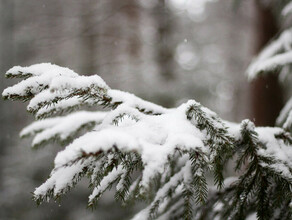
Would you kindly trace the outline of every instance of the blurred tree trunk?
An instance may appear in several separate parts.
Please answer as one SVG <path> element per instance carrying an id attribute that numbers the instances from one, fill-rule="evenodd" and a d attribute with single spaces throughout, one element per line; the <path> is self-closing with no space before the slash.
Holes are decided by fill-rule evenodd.
<path id="1" fill-rule="evenodd" d="M 251 83 L 250 91 L 251 97 L 251 119 L 255 120 L 255 124 L 258 126 L 274 126 L 275 120 L 283 106 L 283 92 L 278 80 L 278 74 L 271 74 L 264 77 L 260 77 Z M 279 27 L 276 19 L 272 12 L 271 8 L 265 6 L 261 4 L 259 0 L 255 0 L 254 3 L 255 12 L 254 19 L 255 24 L 254 27 L 254 54 L 258 54 L 265 45 L 274 37 L 275 37 L 279 30 Z"/>
<path id="2" fill-rule="evenodd" d="M 156 58 L 160 74 L 166 80 L 171 80 L 175 78 L 174 67 L 174 52 L 175 48 L 173 47 L 174 43 L 171 41 L 174 28 L 173 19 L 171 19 L 171 12 L 168 8 L 165 0 L 158 0 L 153 10 L 154 10 L 155 20 L 157 25 L 156 48 Z"/>
<path id="3" fill-rule="evenodd" d="M 139 31 L 139 22 L 140 16 L 139 14 L 141 9 L 139 7 L 137 1 L 133 0 L 125 0 L 122 2 L 126 5 L 123 9 L 124 14 L 125 12 L 125 19 L 129 28 L 127 39 L 128 45 L 127 49 L 131 59 L 135 58 L 140 55 L 140 51 L 141 43 L 137 35 L 138 35 Z"/>
<path id="4" fill-rule="evenodd" d="M 90 75 L 95 74 L 97 73 L 96 52 L 98 33 L 93 33 L 92 29 L 97 29 L 95 22 L 95 16 L 96 16 L 93 9 L 94 7 L 95 2 L 91 1 L 84 1 L 81 5 L 81 39 L 83 47 L 82 60 L 82 69 L 86 75 Z"/>

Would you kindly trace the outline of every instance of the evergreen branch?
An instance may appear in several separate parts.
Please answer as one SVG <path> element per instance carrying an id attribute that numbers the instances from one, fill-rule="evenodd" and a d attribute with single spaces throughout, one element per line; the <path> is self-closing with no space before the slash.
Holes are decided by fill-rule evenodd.
<path id="1" fill-rule="evenodd" d="M 264 74 L 273 73 L 275 69 L 279 69 L 286 65 L 291 63 L 291 50 L 290 46 L 287 46 L 292 44 L 291 39 L 292 32 L 291 31 L 292 29 L 290 29 L 283 31 L 280 36 L 265 47 L 258 56 L 250 65 L 247 71 L 248 77 L 251 81 L 260 75 Z"/>
<path id="2" fill-rule="evenodd" d="M 203 107 L 198 103 L 192 101 L 190 105 L 186 112 L 187 119 L 193 122 L 197 128 L 201 130 L 201 131 L 205 131 L 207 135 L 207 139 L 205 141 L 205 145 L 209 146 L 211 151 L 211 159 L 214 169 L 214 174 L 215 184 L 220 188 L 222 188 L 224 179 L 223 174 L 223 169 L 224 165 L 228 159 L 232 156 L 233 152 L 233 145 L 234 141 L 232 137 L 228 133 L 226 126 L 216 114 L 208 109 Z"/>
<path id="3" fill-rule="evenodd" d="M 93 206 L 100 197 L 106 190 L 111 188 L 113 184 L 119 181 L 123 172 L 123 170 L 122 165 L 119 165 L 113 169 L 102 179 L 97 187 L 95 187 L 92 193 L 89 197 L 88 207 L 89 206 Z"/>
<path id="4" fill-rule="evenodd" d="M 125 171 L 122 175 L 120 180 L 117 185 L 116 190 L 115 199 L 121 201 L 123 205 L 124 204 L 125 204 L 129 194 L 131 183 L 132 185 L 132 181 L 131 174 L 132 174 L 134 170 L 141 170 L 142 168 L 142 162 L 140 157 L 137 153 L 132 153 L 132 152 L 124 154 L 121 159 L 122 160 L 121 164 L 123 165 L 123 168 Z"/>
<path id="5" fill-rule="evenodd" d="M 39 64 L 28 67 L 16 67 L 12 68 L 7 76 L 11 76 L 20 77 L 25 76 L 25 79 L 17 84 L 4 90 L 2 95 L 4 99 L 28 101 L 31 100 L 27 108 L 29 112 L 35 114 L 37 119 L 46 118 L 58 113 L 62 113 L 75 110 L 82 106 L 91 106 L 100 105 L 104 107 L 108 107 L 113 109 L 122 104 L 124 104 L 137 109 L 142 113 L 155 115 L 162 114 L 169 110 L 160 106 L 143 100 L 131 94 L 116 90 L 111 90 L 100 77 L 96 75 L 92 76 L 80 76 L 71 70 L 51 64 Z"/>
<path id="6" fill-rule="evenodd" d="M 101 112 L 89 112 L 82 111 L 70 114 L 64 117 L 60 117 L 47 119 L 35 122 L 23 129 L 20 134 L 21 137 L 26 137 L 30 136 L 35 135 L 32 144 L 33 147 L 37 147 L 46 145 L 52 141 L 56 141 L 62 144 L 68 143 L 71 141 L 83 130 L 89 131 L 93 129 L 96 125 L 101 123 L 106 114 L 107 113 Z"/>
<path id="7" fill-rule="evenodd" d="M 51 172 L 50 176 L 47 181 L 35 190 L 33 194 L 33 200 L 35 200 L 38 205 L 45 201 L 49 202 L 49 199 L 54 197 L 56 201 L 58 199 L 64 194 L 71 190 L 82 178 L 86 173 L 88 169 L 88 168 L 93 161 L 95 161 L 95 158 L 89 158 L 86 160 L 79 161 L 69 166 L 57 168 L 56 168 Z M 59 177 L 62 176 L 62 178 Z"/>
<path id="8" fill-rule="evenodd" d="M 281 181 L 281 184 L 285 182 L 292 182 L 275 169 L 272 168 L 281 162 L 270 156 L 264 156 L 259 153 L 262 148 L 265 148 L 265 144 L 261 143 L 256 132 L 253 124 L 249 121 L 246 120 L 242 122 L 241 129 L 241 140 L 239 143 L 238 149 L 240 150 L 239 157 L 236 163 L 236 169 L 240 169 L 248 160 L 249 163 L 244 174 L 240 176 L 239 180 L 236 184 L 236 187 L 232 198 L 232 202 L 228 209 L 224 210 L 224 216 L 227 217 L 233 216 L 234 219 L 242 219 L 242 217 L 247 215 L 248 207 L 251 207 L 251 198 L 253 197 L 257 199 L 253 202 L 256 206 L 256 210 L 258 219 L 265 220 L 270 219 L 272 215 L 271 210 L 272 199 L 269 197 L 271 190 L 273 190 L 275 183 L 280 183 L 278 180 L 280 178 L 286 181 Z"/>
<path id="9" fill-rule="evenodd" d="M 167 109 L 139 98 L 131 94 L 109 88 L 99 76 L 81 76 L 68 69 L 49 64 L 45 64 L 29 67 L 16 67 L 9 72 L 8 77 L 19 77 L 25 80 L 3 91 L 3 97 L 14 100 L 31 100 L 27 109 L 39 119 L 76 109 L 82 106 L 97 106 L 108 107 L 113 110 L 105 113 L 87 112 L 83 118 L 77 113 L 66 116 L 38 121 L 22 131 L 22 136 L 36 135 L 32 145 L 39 146 L 53 140 L 61 142 L 73 140 L 83 128 L 87 133 L 74 141 L 58 154 L 55 160 L 55 166 L 48 180 L 35 191 L 34 198 L 38 203 L 51 198 L 57 199 L 76 185 L 83 176 L 89 177 L 93 191 L 89 198 L 89 206 L 94 206 L 104 192 L 116 184 L 115 198 L 123 204 L 128 204 L 140 199 L 149 202 L 149 206 L 140 213 L 141 219 L 150 218 L 170 217 L 184 219 L 243 219 L 255 211 L 259 220 L 283 218 L 288 220 L 291 215 L 292 176 L 291 151 L 292 139 L 289 133 L 279 128 L 257 128 L 248 120 L 242 121 L 240 129 L 230 123 L 230 130 L 215 113 L 192 100 L 174 109 Z M 227 161 L 236 155 L 235 170 L 242 172 L 237 181 L 230 185 L 226 183 L 228 179 L 224 180 L 223 171 Z M 209 192 L 206 176 L 208 170 L 212 171 L 217 192 Z M 95 127 L 96 131 L 87 132 Z"/>
<path id="10" fill-rule="evenodd" d="M 184 209 L 183 214 L 181 217 L 184 219 L 189 220 L 193 219 L 193 204 L 192 202 L 194 197 L 194 193 L 191 187 L 190 187 L 186 184 L 183 185 L 183 190 L 182 194 L 184 199 L 184 203 L 183 205 Z"/>

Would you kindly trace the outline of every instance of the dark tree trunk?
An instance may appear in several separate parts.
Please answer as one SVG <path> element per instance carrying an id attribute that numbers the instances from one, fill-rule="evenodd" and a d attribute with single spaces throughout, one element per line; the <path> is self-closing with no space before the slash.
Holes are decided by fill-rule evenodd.
<path id="1" fill-rule="evenodd" d="M 175 78 L 174 69 L 174 53 L 173 42 L 171 42 L 172 35 L 173 31 L 173 21 L 171 21 L 171 11 L 167 8 L 165 0 L 158 0 L 154 9 L 155 20 L 157 25 L 156 45 L 156 59 L 161 76 L 166 80 L 171 80 Z"/>
<path id="2" fill-rule="evenodd" d="M 251 117 L 255 122 L 256 126 L 274 126 L 275 120 L 283 106 L 283 92 L 281 87 L 278 81 L 278 74 L 270 74 L 264 77 L 261 77 L 252 82 L 250 87 L 251 95 L 250 99 L 251 101 Z M 276 19 L 271 10 L 271 8 L 266 7 L 260 4 L 258 0 L 255 0 L 255 17 L 254 15 L 255 23 L 254 38 L 255 44 L 254 46 L 255 50 L 253 51 L 255 55 L 259 53 L 263 47 L 275 37 L 279 30 L 279 27 L 277 23 Z"/>

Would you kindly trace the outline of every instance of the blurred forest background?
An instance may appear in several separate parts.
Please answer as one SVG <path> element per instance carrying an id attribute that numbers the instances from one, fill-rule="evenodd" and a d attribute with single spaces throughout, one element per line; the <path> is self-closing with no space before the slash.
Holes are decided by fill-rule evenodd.
<path id="1" fill-rule="evenodd" d="M 277 26 L 277 19 L 270 10 L 262 9 L 253 1 L 242 1 L 241 6 L 235 9 L 233 0 L 98 0 L 49 0 L 0 0 L 0 91 L 14 82 L 4 79 L 4 73 L 13 66 L 18 65 L 26 66 L 37 63 L 49 62 L 68 67 L 80 74 L 88 75 L 98 74 L 113 88 L 131 92 L 143 98 L 169 107 L 176 106 L 189 99 L 195 99 L 216 112 L 224 119 L 238 122 L 245 118 L 250 118 L 260 125 L 272 125 L 284 98 L 276 79 L 264 79 L 248 85 L 245 73 L 247 66 L 257 52 L 278 33 L 281 27 Z M 35 203 L 31 200 L 31 192 L 44 181 L 49 174 L 53 159 L 60 146 L 53 146 L 35 151 L 29 150 L 30 140 L 20 140 L 17 133 L 34 119 L 25 112 L 25 106 L 21 103 L 13 103 L 0 100 L 0 219 L 61 219 L 65 220 L 118 219 L 128 219 L 137 207 L 124 209 L 110 199 L 111 195 L 102 199 L 94 212 L 85 208 L 89 190 L 82 183 L 59 203 L 44 204 L 37 208 Z M 267 99 L 273 112 L 265 116 L 262 111 L 269 109 L 262 102 Z M 272 92 L 263 98 L 260 87 Z M 271 106 L 271 100 L 276 102 Z"/>

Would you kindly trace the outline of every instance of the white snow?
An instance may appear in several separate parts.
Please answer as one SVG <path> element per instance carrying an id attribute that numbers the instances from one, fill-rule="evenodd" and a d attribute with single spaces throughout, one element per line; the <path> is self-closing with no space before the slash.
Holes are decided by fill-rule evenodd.
<path id="1" fill-rule="evenodd" d="M 114 125 L 115 121 L 117 121 L 118 119 L 118 126 L 127 126 L 136 122 L 143 118 L 144 118 L 144 114 L 143 114 L 136 109 L 130 107 L 125 104 L 120 104 L 114 111 L 110 111 L 106 116 L 104 119 L 100 128 L 105 128 L 110 125 Z M 120 122 L 124 120 L 124 117 L 119 121 L 118 118 L 122 116 L 127 116 L 128 116 L 128 120 L 130 117 L 130 121 L 127 122 L 129 123 L 122 122 Z M 122 123 L 124 124 L 121 124 Z"/>
<path id="2" fill-rule="evenodd" d="M 87 100 L 85 101 L 81 98 L 75 96 L 70 98 L 61 100 L 58 102 L 49 106 L 45 106 L 40 108 L 37 112 L 35 116 L 37 117 L 35 118 L 41 118 L 45 115 L 51 113 L 56 113 L 68 110 L 68 109 L 80 106 L 84 104 L 91 104 L 91 100 Z"/>
<path id="3" fill-rule="evenodd" d="M 86 162 L 77 161 L 79 162 L 75 163 L 70 166 L 63 167 L 56 169 L 53 170 L 48 180 L 39 187 L 35 189 L 34 194 L 36 196 L 42 196 L 46 194 L 48 190 L 53 190 L 54 195 L 56 195 L 62 191 L 62 190 L 66 190 L 67 186 L 72 187 L 72 181 L 76 174 L 77 175 L 81 172 L 84 167 L 88 165 L 89 161 L 84 161 Z"/>
<path id="4" fill-rule="evenodd" d="M 286 65 L 292 63 L 292 51 L 284 53 L 281 54 L 275 55 L 274 56 L 261 61 L 262 62 L 255 63 L 258 65 L 254 65 L 250 67 L 249 72 L 250 70 L 249 78 L 254 78 L 258 73 L 266 71 L 271 71 L 277 68 L 277 67 Z"/>
<path id="5" fill-rule="evenodd" d="M 276 122 L 279 126 L 279 124 L 284 124 L 285 122 L 291 124 L 290 120 L 287 119 L 289 118 L 287 118 L 292 109 L 292 98 L 290 98 L 286 103 L 284 107 L 281 111 L 276 121 Z M 287 126 L 283 127 L 286 128 L 287 128 Z"/>
<path id="6" fill-rule="evenodd" d="M 88 133 L 77 139 L 64 150 L 58 154 L 55 160 L 55 166 L 58 167 L 63 165 L 79 157 L 83 152 L 88 153 L 93 153 L 102 150 L 106 151 L 116 145 L 121 150 L 129 151 L 133 150 L 141 153 L 143 162 L 145 166 L 141 183 L 141 185 L 146 185 L 156 172 L 161 173 L 164 171 L 164 166 L 167 160 L 167 156 L 173 152 L 178 146 L 182 149 L 195 149 L 199 148 L 203 152 L 207 151 L 202 141 L 205 138 L 203 134 L 187 120 L 185 112 L 187 105 L 183 105 L 175 111 L 174 110 L 167 114 L 155 116 L 146 115 L 138 121 L 136 123 L 121 127 L 110 124 L 110 120 L 106 117 L 108 124 L 103 122 L 101 126 L 96 128 L 98 131 Z M 122 113 L 120 109 L 117 109 L 118 113 Z"/>
<path id="7" fill-rule="evenodd" d="M 239 140 L 241 136 L 240 130 L 241 128 L 241 124 L 239 124 L 227 121 L 224 121 L 225 124 L 227 128 L 229 134 L 233 137 L 234 137 L 235 140 Z"/>
<path id="8" fill-rule="evenodd" d="M 119 131 L 112 129 L 106 129 L 99 132 L 93 131 L 86 134 L 77 139 L 71 144 L 67 146 L 65 150 L 58 153 L 55 159 L 55 166 L 57 167 L 62 166 L 77 158 L 82 155 L 82 151 L 88 154 L 96 152 L 102 150 L 106 151 L 112 148 L 114 145 L 119 146 L 119 149 L 124 150 L 137 150 L 139 147 L 139 143 L 131 136 L 125 132 Z"/>
<path id="9" fill-rule="evenodd" d="M 89 197 L 89 203 L 91 203 L 94 199 L 97 196 L 105 191 L 109 185 L 111 183 L 117 179 L 118 177 L 122 175 L 124 170 L 122 165 L 119 165 L 119 166 L 115 168 L 105 177 L 102 180 L 98 186 L 99 187 L 95 187 L 92 193 Z"/>
<path id="10" fill-rule="evenodd" d="M 45 119 L 47 120 L 36 121 L 31 124 L 28 126 L 22 129 L 22 131 L 20 133 L 20 137 L 24 137 L 33 135 L 45 129 L 50 128 L 59 123 L 62 118 L 63 117 L 54 117 L 56 118 Z"/>
<path id="11" fill-rule="evenodd" d="M 141 156 L 144 167 L 142 178 L 139 184 L 142 188 L 147 188 L 151 180 L 158 173 L 163 174 L 165 171 L 165 166 L 169 155 L 173 154 L 176 148 L 188 150 L 192 149 L 201 151 L 208 154 L 210 149 L 202 143 L 206 138 L 206 133 L 201 131 L 194 126 L 192 122 L 187 119 L 186 112 L 189 106 L 196 102 L 190 101 L 175 109 L 169 110 L 165 113 L 161 115 L 147 115 L 143 114 L 136 109 L 128 106 L 124 103 L 116 109 L 108 113 L 98 120 L 104 120 L 100 125 L 96 127 L 96 131 L 89 132 L 74 141 L 56 156 L 55 163 L 55 167 L 62 167 L 77 159 L 84 154 L 90 154 L 102 151 L 108 151 L 114 146 L 123 151 L 133 151 L 138 152 Z M 275 138 L 275 134 L 282 132 L 283 130 L 279 128 L 256 128 L 250 121 L 247 125 L 250 130 L 254 129 L 258 134 L 259 141 L 266 144 L 266 148 L 259 148 L 259 154 L 272 156 L 279 160 L 288 162 L 292 160 L 292 148 L 284 144 Z M 240 138 L 240 125 L 225 122 L 228 128 L 229 134 L 237 140 Z M 129 123 L 119 124 L 114 124 L 113 121 L 118 116 L 123 114 L 131 116 L 138 120 L 133 120 Z M 39 135 L 47 137 L 61 131 L 63 125 L 58 129 L 48 129 Z M 280 164 L 274 168 L 288 176 L 286 167 Z M 191 176 L 189 172 L 184 172 L 182 178 L 186 181 Z M 207 116 L 211 117 L 214 116 L 213 112 L 203 109 Z M 100 191 L 100 190 L 94 192 L 93 196 Z M 217 126 L 222 126 L 220 122 Z M 72 127 L 69 123 L 67 127 Z"/>
<path id="12" fill-rule="evenodd" d="M 49 140 L 52 138 L 57 137 L 61 140 L 65 140 L 70 136 L 74 134 L 78 129 L 87 124 L 92 123 L 97 124 L 101 123 L 106 113 L 102 112 L 90 112 L 83 111 L 75 113 L 69 114 L 68 116 L 49 119 L 38 121 L 26 128 L 21 135 L 32 134 L 39 130 L 42 123 L 44 126 L 41 132 L 36 135 L 32 142 L 32 146 L 36 146 L 44 141 Z M 47 125 L 51 125 L 50 127 Z"/>
<path id="13" fill-rule="evenodd" d="M 72 89 L 77 90 L 79 89 L 84 90 L 88 88 L 88 87 L 93 88 L 101 88 L 106 90 L 109 89 L 109 88 L 102 78 L 100 76 L 96 75 L 91 75 L 93 76 L 78 76 L 75 78 L 70 77 L 66 76 L 61 76 L 53 79 L 50 85 L 50 91 Z"/>
<path id="14" fill-rule="evenodd" d="M 292 42 L 292 29 L 288 29 L 283 32 L 278 39 L 274 41 L 265 48 L 257 57 L 252 63 L 249 67 L 247 71 L 248 79 L 251 80 L 257 77 L 259 73 L 272 71 L 273 70 L 278 67 L 281 66 L 288 64 L 292 62 L 292 54 L 291 50 Z"/>
<path id="15" fill-rule="evenodd" d="M 185 165 L 181 168 L 181 170 L 172 176 L 169 181 L 164 184 L 157 192 L 151 204 L 142 210 L 131 219 L 137 220 L 140 219 L 148 219 L 149 212 L 151 207 L 155 204 L 155 202 L 159 200 L 160 201 L 160 205 L 158 211 L 159 212 L 163 211 L 167 205 L 169 201 L 168 200 L 167 194 L 170 189 L 174 190 L 174 196 L 180 194 L 182 194 L 181 193 L 183 189 L 183 182 L 187 184 L 190 180 L 190 175 L 188 175 L 191 169 L 191 163 L 190 161 L 186 161 Z"/>
<path id="16" fill-rule="evenodd" d="M 97 104 L 101 100 L 93 98 L 85 100 L 81 97 L 75 96 L 68 98 L 72 91 L 79 90 L 97 97 L 106 95 L 111 104 L 119 104 L 116 109 L 106 112 L 88 112 L 82 111 L 64 116 L 37 121 L 22 130 L 21 136 L 35 135 L 32 145 L 37 145 L 53 138 L 63 141 L 72 136 L 83 126 L 92 123 L 96 126 L 94 130 L 76 139 L 55 157 L 55 167 L 49 179 L 34 192 L 36 196 L 46 195 L 51 189 L 55 195 L 72 186 L 72 180 L 81 172 L 84 167 L 94 162 L 87 158 L 83 164 L 79 159 L 86 154 L 90 155 L 102 151 L 108 152 L 114 147 L 121 151 L 127 152 L 132 151 L 140 154 L 144 168 L 141 177 L 131 185 L 131 191 L 138 183 L 142 190 L 147 188 L 157 174 L 164 174 L 168 171 L 166 167 L 169 157 L 178 149 L 187 151 L 192 150 L 199 151 L 213 159 L 214 153 L 204 142 L 210 137 L 205 129 L 201 131 L 197 128 L 198 122 L 195 117 L 187 120 L 187 112 L 192 105 L 199 107 L 207 119 L 218 129 L 223 129 L 227 128 L 228 136 L 233 137 L 238 141 L 241 137 L 241 125 L 220 120 L 216 114 L 207 108 L 201 106 L 198 102 L 191 100 L 177 108 L 168 109 L 139 98 L 131 94 L 117 90 L 111 90 L 99 76 L 80 76 L 70 69 L 47 63 L 34 65 L 29 67 L 14 67 L 8 71 L 8 75 L 16 75 L 30 76 L 19 83 L 4 90 L 2 95 L 8 98 L 17 95 L 22 96 L 33 95 L 27 109 L 36 112 L 36 117 L 39 118 L 86 104 L 91 105 Z M 274 137 L 284 131 L 280 128 L 256 127 L 249 121 L 243 121 L 247 126 L 247 130 L 255 130 L 258 134 L 258 140 L 265 146 L 258 149 L 258 154 L 275 158 L 278 163 L 270 164 L 261 163 L 261 166 L 272 168 L 291 180 L 292 176 L 288 167 L 292 167 L 292 147 Z M 275 41 L 266 48 L 248 70 L 249 78 L 255 78 L 259 72 L 272 70 L 280 65 L 284 65 L 292 62 L 292 52 L 285 52 L 291 50 L 292 36 L 290 29 L 281 35 L 279 39 Z M 164 198 L 170 188 L 176 189 L 176 193 L 181 193 L 183 183 L 189 184 L 193 176 L 202 174 L 201 168 L 193 173 L 188 155 L 184 155 L 178 159 L 177 163 L 181 170 L 172 176 L 169 181 L 158 190 L 154 200 L 162 200 L 162 208 L 167 206 L 168 201 Z M 121 178 L 116 187 L 117 191 L 122 188 L 123 180 L 125 176 L 123 166 L 120 164 L 104 177 L 89 197 L 89 202 L 92 202 L 94 198 L 105 191 L 110 183 Z M 289 102 L 279 117 L 279 121 L 283 122 L 287 118 L 284 127 L 290 127 L 292 122 L 291 103 Z M 149 206 L 134 218 L 143 217 L 149 212 Z M 225 180 L 226 185 L 233 183 L 234 178 Z M 50 103 L 57 98 L 61 98 L 58 102 L 48 105 L 43 103 Z M 98 161 L 93 161 L 96 163 L 95 172 L 99 168 Z"/>
<path id="17" fill-rule="evenodd" d="M 39 76 L 45 73 L 50 72 L 59 72 L 59 74 L 75 77 L 79 75 L 70 69 L 65 67 L 61 67 L 57 65 L 49 63 L 41 63 L 39 64 L 35 64 L 30 66 L 24 67 L 19 66 L 15 66 L 10 69 L 6 72 L 6 75 L 19 76 L 17 75 L 27 76 L 25 75 Z"/>
<path id="18" fill-rule="evenodd" d="M 273 168 L 278 172 L 281 173 L 288 178 L 292 179 L 292 175 L 285 164 L 283 163 L 287 163 L 291 168 L 292 164 L 292 147 L 288 145 L 288 146 L 282 141 L 278 141 L 275 137 L 275 135 L 284 131 L 280 128 L 259 127 L 255 129 L 257 133 L 258 131 L 259 139 L 261 142 L 265 143 L 266 149 L 264 148 L 260 148 L 258 152 L 260 155 L 273 157 L 279 161 L 279 163 L 270 165 L 268 164 L 260 164 L 263 166 L 269 166 Z"/>
<path id="19" fill-rule="evenodd" d="M 286 16 L 292 12 L 292 2 L 289 2 L 284 8 L 282 11 L 282 15 L 285 16 Z"/>
<path id="20" fill-rule="evenodd" d="M 2 96 L 10 98 L 9 97 L 13 95 L 17 95 L 24 96 L 30 93 L 35 95 L 42 91 L 45 87 L 49 85 L 53 79 L 60 77 L 73 78 L 78 76 L 78 74 L 71 70 L 67 68 L 62 67 L 48 63 L 44 63 L 40 64 L 36 64 L 28 67 L 23 67 L 17 66 L 12 68 L 8 70 L 7 74 L 18 75 L 16 74 L 28 73 L 33 75 L 26 79 L 25 79 L 13 86 L 9 87 L 3 91 Z"/>
<path id="21" fill-rule="evenodd" d="M 267 144 L 266 145 L 267 149 L 262 148 L 258 151 L 264 155 L 267 155 L 274 156 L 278 159 L 284 161 L 292 161 L 292 147 L 286 145 L 275 138 L 275 135 L 284 131 L 280 128 L 272 127 L 257 127 L 256 130 L 259 136 L 258 136 L 260 141 Z"/>
<path id="22" fill-rule="evenodd" d="M 55 99 L 59 98 L 61 99 L 66 97 L 70 94 L 64 91 L 62 92 L 52 92 L 48 90 L 45 90 L 41 92 L 33 97 L 30 101 L 27 107 L 28 112 L 29 111 L 33 111 L 38 110 L 41 106 L 42 108 L 43 103 L 50 103 Z"/>
<path id="23" fill-rule="evenodd" d="M 9 97 L 13 95 L 25 96 L 30 93 L 34 95 L 40 92 L 44 87 L 49 85 L 50 81 L 56 76 L 52 74 L 43 74 L 45 75 L 31 77 L 22 81 L 15 85 L 7 88 L 3 91 L 2 96 L 10 98 Z"/>
<path id="24" fill-rule="evenodd" d="M 115 102 L 122 102 L 126 105 L 130 107 L 132 107 L 140 109 L 145 109 L 146 113 L 147 111 L 151 111 L 154 113 L 159 114 L 168 112 L 169 110 L 163 107 L 158 105 L 144 100 L 132 94 L 125 92 L 117 90 L 109 90 L 108 93 L 109 96 L 112 97 L 112 101 Z"/>
<path id="25" fill-rule="evenodd" d="M 291 109 L 286 120 L 284 124 L 283 123 L 283 128 L 288 129 L 290 129 L 292 124 L 292 112 Z"/>
<path id="26" fill-rule="evenodd" d="M 180 185 L 179 183 L 183 180 L 184 180 L 184 171 L 185 173 L 190 165 L 189 162 L 182 169 L 173 176 L 171 177 L 169 181 L 162 186 L 157 192 L 154 199 L 153 200 L 152 204 L 150 206 L 154 205 L 154 204 L 157 200 L 161 200 L 163 201 L 167 196 L 167 194 L 170 189 L 174 189 Z"/>

